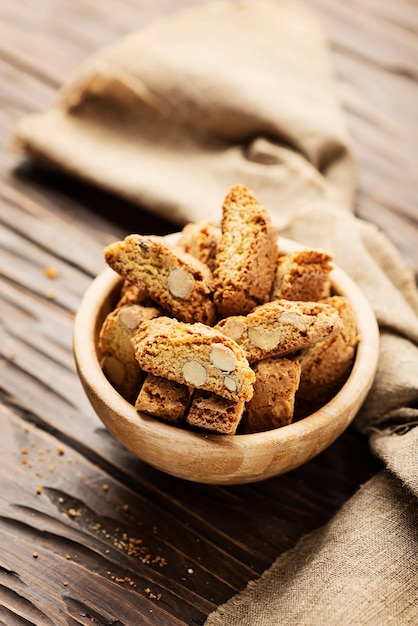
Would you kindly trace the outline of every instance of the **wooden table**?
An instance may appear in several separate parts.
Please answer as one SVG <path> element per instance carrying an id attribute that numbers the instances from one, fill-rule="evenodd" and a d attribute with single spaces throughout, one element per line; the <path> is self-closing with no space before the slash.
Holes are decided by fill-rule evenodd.
<path id="1" fill-rule="evenodd" d="M 231 487 L 202 486 L 166 476 L 132 457 L 105 430 L 88 403 L 76 375 L 71 348 L 73 315 L 86 288 L 103 266 L 102 246 L 129 232 L 168 233 L 175 227 L 92 187 L 18 162 L 7 150 L 12 128 L 24 113 L 46 109 L 71 71 L 89 54 L 171 9 L 196 3 L 191 1 L 96 0 L 1 0 L 0 5 L 0 399 L 1 434 L 0 523 L 0 623 L 8 626 L 24 624 L 49 625 L 85 624 L 156 625 L 202 624 L 206 615 L 262 573 L 280 553 L 292 547 L 301 536 L 327 522 L 337 510 L 380 465 L 370 454 L 367 441 L 350 428 L 332 447 L 305 466 L 286 475 L 257 484 Z M 323 19 L 331 41 L 333 60 L 360 167 L 357 214 L 378 224 L 399 248 L 407 264 L 418 274 L 418 197 L 416 190 L 418 143 L 418 3 L 414 0 L 310 0 Z"/>

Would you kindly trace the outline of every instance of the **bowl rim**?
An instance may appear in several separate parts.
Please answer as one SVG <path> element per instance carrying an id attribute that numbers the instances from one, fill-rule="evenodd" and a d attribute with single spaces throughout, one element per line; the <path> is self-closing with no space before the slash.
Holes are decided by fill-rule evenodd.
<path id="1" fill-rule="evenodd" d="M 334 440 L 346 429 L 363 403 L 373 382 L 377 366 L 379 351 L 379 330 L 376 319 L 370 304 L 358 286 L 343 270 L 333 263 L 331 278 L 335 291 L 346 296 L 353 306 L 355 311 L 359 338 L 356 355 L 350 375 L 342 388 L 328 403 L 307 417 L 276 429 L 255 433 L 228 435 L 196 432 L 176 427 L 140 412 L 119 394 L 107 379 L 100 365 L 97 350 L 98 320 L 106 298 L 111 302 L 112 295 L 122 282 L 122 278 L 107 266 L 92 282 L 85 292 L 74 318 L 73 333 L 73 350 L 78 374 L 89 399 L 104 425 L 115 435 L 102 410 L 106 406 L 106 413 L 116 413 L 126 421 L 125 426 L 133 427 L 138 434 L 140 430 L 144 436 L 165 437 L 175 443 L 180 438 L 183 445 L 200 446 L 203 455 L 210 455 L 216 447 L 233 446 L 244 454 L 247 449 L 269 445 L 286 445 L 287 441 L 301 437 L 309 431 L 320 429 L 339 413 L 342 408 L 347 406 L 346 398 L 350 397 L 351 407 L 350 414 L 342 425 L 336 421 Z M 279 249 L 285 253 L 311 248 L 279 235 Z M 139 456 L 133 444 L 116 436 L 123 445 Z M 166 238 L 173 243 L 179 234 L 174 232 Z M 300 464 L 296 458 L 292 469 Z M 311 458 L 323 449 L 319 449 Z"/>

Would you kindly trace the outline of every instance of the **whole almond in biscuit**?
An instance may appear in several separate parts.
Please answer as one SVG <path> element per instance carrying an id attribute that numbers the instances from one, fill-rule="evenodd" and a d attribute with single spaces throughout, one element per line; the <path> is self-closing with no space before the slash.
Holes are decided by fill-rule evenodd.
<path id="1" fill-rule="evenodd" d="M 155 375 L 215 393 L 222 397 L 236 401 L 242 399 L 248 401 L 252 396 L 255 377 L 242 349 L 236 342 L 215 329 L 201 323 L 187 324 L 168 317 L 161 317 L 142 324 L 132 338 L 137 361 L 142 369 Z"/>

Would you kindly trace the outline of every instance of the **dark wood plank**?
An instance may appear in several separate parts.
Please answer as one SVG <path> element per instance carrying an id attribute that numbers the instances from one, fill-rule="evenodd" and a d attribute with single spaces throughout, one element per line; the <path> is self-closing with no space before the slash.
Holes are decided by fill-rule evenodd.
<path id="1" fill-rule="evenodd" d="M 332 58 L 342 102 L 347 114 L 347 121 L 352 138 L 354 152 L 358 161 L 359 181 L 359 193 L 355 209 L 359 216 L 377 224 L 399 249 L 406 263 L 413 269 L 418 284 L 418 251 L 416 230 L 418 219 L 418 203 L 415 191 L 418 181 L 418 144 L 417 140 L 418 102 L 417 68 L 418 40 L 418 6 L 416 2 L 378 2 L 371 0 L 350 2 L 322 0 L 310 0 L 310 4 L 317 10 L 325 26 L 331 44 Z"/>
<path id="2" fill-rule="evenodd" d="M 287 477 L 267 481 L 260 486 L 244 486 L 233 488 L 199 487 L 171 478 L 131 460 L 119 472 L 95 456 L 89 457 L 81 444 L 46 431 L 29 412 L 17 407 L 15 412 L 1 408 L 1 419 L 6 425 L 0 446 L 6 479 L 2 479 L 0 503 L 0 533 L 2 546 L 0 600 L 12 612 L 18 612 L 33 624 L 43 623 L 40 615 L 55 615 L 53 624 L 66 624 L 66 616 L 80 610 L 100 620 L 112 619 L 130 624 L 152 612 L 149 624 L 201 623 L 206 614 L 264 570 L 279 552 L 293 545 L 299 536 L 325 522 L 356 487 L 357 481 L 365 479 L 358 460 L 366 450 L 353 432 L 311 464 L 310 471 L 298 470 Z M 346 451 L 355 444 L 357 452 L 356 464 L 351 463 Z M 317 497 L 318 479 L 327 490 Z M 90 438 L 85 429 L 84 440 Z"/>

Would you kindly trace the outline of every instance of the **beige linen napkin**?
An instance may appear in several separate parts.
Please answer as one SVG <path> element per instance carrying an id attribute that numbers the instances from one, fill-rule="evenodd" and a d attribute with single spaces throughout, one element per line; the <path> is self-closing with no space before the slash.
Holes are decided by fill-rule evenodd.
<path id="1" fill-rule="evenodd" d="M 45 113 L 24 118 L 18 126 L 15 145 L 77 175 L 180 222 L 219 212 L 226 190 L 239 180 L 261 193 L 265 206 L 283 209 L 283 216 L 306 199 L 320 198 L 329 193 L 339 196 L 341 206 L 350 207 L 354 186 L 353 165 L 347 147 L 346 134 L 340 110 L 336 104 L 323 35 L 312 14 L 298 4 L 240 0 L 230 3 L 210 3 L 179 12 L 127 37 L 115 46 L 101 51 L 80 67 L 70 83 L 62 89 L 56 106 Z"/>
<path id="2" fill-rule="evenodd" d="M 372 450 L 387 468 L 363 486 L 326 526 L 303 538 L 292 550 L 280 556 L 268 572 L 207 618 L 207 626 L 310 625 L 399 626 L 418 623 L 417 520 L 418 476 L 418 332 L 418 297 L 413 278 L 394 248 L 376 228 L 353 217 L 354 168 L 343 120 L 335 95 L 323 32 L 311 10 L 294 2 L 239 0 L 206 4 L 170 15 L 89 59 L 62 90 L 55 105 L 48 112 L 23 118 L 15 133 L 14 147 L 125 197 L 180 224 L 206 215 L 219 216 L 222 199 L 230 185 L 241 182 L 254 190 L 274 218 L 282 234 L 310 245 L 327 245 L 334 250 L 336 260 L 361 286 L 375 310 L 381 329 L 381 352 L 375 384 L 354 423 L 369 436 Z"/>

